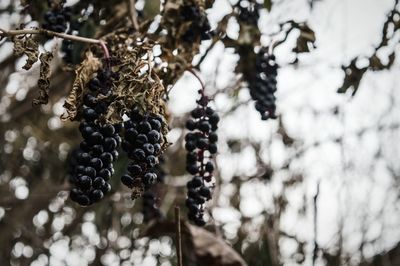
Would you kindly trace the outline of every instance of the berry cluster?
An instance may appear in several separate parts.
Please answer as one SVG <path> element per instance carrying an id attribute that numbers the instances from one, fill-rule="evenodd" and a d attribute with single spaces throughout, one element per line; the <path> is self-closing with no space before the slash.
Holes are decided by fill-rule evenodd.
<path id="1" fill-rule="evenodd" d="M 255 1 L 257 0 L 249 0 L 245 1 L 241 0 L 235 5 L 235 9 L 238 15 L 238 21 L 250 25 L 257 26 L 258 20 L 260 16 L 259 12 L 262 7 L 263 6 Z"/>
<path id="2" fill-rule="evenodd" d="M 71 18 L 71 9 L 68 7 L 64 7 L 65 0 L 60 1 L 58 2 L 54 2 L 49 0 L 48 3 L 50 10 L 45 13 L 44 16 L 44 22 L 42 25 L 43 28 L 47 30 L 58 32 L 65 32 L 67 29 L 67 25 Z"/>
<path id="3" fill-rule="evenodd" d="M 153 168 L 158 164 L 158 157 L 162 151 L 162 145 L 163 139 L 162 135 L 163 121 L 161 117 L 153 114 L 141 114 L 138 108 L 135 108 L 129 112 L 129 120 L 124 123 L 125 131 L 124 140 L 122 143 L 122 148 L 127 154 L 131 161 L 128 166 L 128 174 L 123 175 L 121 178 L 121 182 L 129 188 L 143 188 L 147 191 L 157 180 L 157 175 Z"/>
<path id="4" fill-rule="evenodd" d="M 192 22 L 190 26 L 182 36 L 182 40 L 186 42 L 193 42 L 197 36 L 201 36 L 201 40 L 208 40 L 212 38 L 212 34 L 211 29 L 209 22 L 205 13 L 200 10 L 198 6 L 193 4 L 189 5 L 185 5 L 181 7 L 180 14 L 182 20 L 186 22 L 190 21 Z"/>
<path id="5" fill-rule="evenodd" d="M 99 100 L 99 95 L 103 96 L 109 93 L 112 83 L 112 79 L 115 78 L 115 74 L 109 71 L 101 70 L 89 83 L 89 88 L 91 91 L 83 95 L 83 119 L 80 124 L 79 129 L 84 140 L 81 143 L 75 158 L 77 162 L 71 182 L 77 186 L 71 190 L 70 198 L 79 204 L 85 206 L 89 205 L 100 200 L 112 189 L 108 181 L 114 172 L 113 163 L 118 156 L 117 148 L 121 140 L 118 134 L 122 126 L 118 125 L 106 124 L 101 125 L 98 119 L 107 109 L 108 105 L 105 101 Z"/>
<path id="6" fill-rule="evenodd" d="M 187 121 L 186 128 L 191 131 L 187 133 L 185 137 L 186 142 L 185 147 L 187 151 L 186 169 L 190 174 L 194 175 L 193 179 L 187 183 L 188 193 L 188 197 L 186 200 L 186 205 L 189 211 L 188 216 L 189 220 L 193 221 L 196 225 L 201 226 L 206 225 L 203 216 L 204 210 L 203 205 L 206 201 L 211 199 L 211 188 L 205 184 L 211 182 L 214 166 L 211 160 L 213 154 L 217 153 L 217 146 L 218 136 L 215 131 L 218 129 L 219 116 L 208 104 L 209 100 L 206 96 L 202 96 L 200 100 L 197 101 L 198 107 L 191 111 L 191 116 L 192 118 Z"/>
<path id="7" fill-rule="evenodd" d="M 249 85 L 250 90 L 250 94 L 253 100 L 255 100 L 255 107 L 257 111 L 261 114 L 261 119 L 266 120 L 270 118 L 275 119 L 276 117 L 276 106 L 275 104 L 276 98 L 274 94 L 277 89 L 277 72 L 278 66 L 275 61 L 275 55 L 269 55 L 266 49 L 262 48 L 256 55 L 256 65 L 255 74 L 247 78 Z"/>

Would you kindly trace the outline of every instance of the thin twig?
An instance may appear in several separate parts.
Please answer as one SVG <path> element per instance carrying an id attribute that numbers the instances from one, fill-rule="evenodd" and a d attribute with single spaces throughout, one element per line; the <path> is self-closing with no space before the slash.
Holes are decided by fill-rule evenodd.
<path id="1" fill-rule="evenodd" d="M 318 213 L 317 202 L 320 190 L 320 183 L 318 180 L 317 186 L 317 190 L 315 195 L 313 199 L 314 207 L 314 247 L 313 254 L 312 265 L 315 265 L 316 260 L 318 255 L 318 251 L 317 234 L 318 233 L 317 228 L 317 217 Z"/>
<path id="2" fill-rule="evenodd" d="M 51 31 L 43 29 L 32 29 L 12 30 L 8 30 L 8 31 L 1 28 L 0 29 L 0 36 L 5 37 L 15 36 L 17 35 L 36 34 L 40 34 L 54 36 L 69 40 L 87 43 L 97 44 L 101 44 L 103 41 L 101 40 L 89 38 L 73 35 Z"/>
<path id="3" fill-rule="evenodd" d="M 99 44 L 102 48 L 104 50 L 104 54 L 105 58 L 109 58 L 110 56 L 106 44 L 103 40 L 96 39 L 83 37 L 69 34 L 56 32 L 38 28 L 39 29 L 31 29 L 11 30 L 7 30 L 0 28 L 0 37 L 10 37 L 20 35 L 35 34 L 39 34 L 58 37 L 64 39 L 80 42 L 94 44 Z"/>
<path id="4" fill-rule="evenodd" d="M 180 208 L 177 206 L 175 206 L 175 215 L 176 233 L 176 249 L 178 266 L 183 266 L 182 257 L 182 241 L 181 231 L 180 212 Z"/>
<path id="5" fill-rule="evenodd" d="M 194 75 L 201 85 L 201 92 L 203 96 L 204 94 L 205 89 L 205 85 L 204 83 L 200 77 L 192 68 L 188 68 L 187 71 L 188 71 L 192 74 Z"/>
<path id="6" fill-rule="evenodd" d="M 130 14 L 133 25 L 133 28 L 134 26 L 135 30 L 139 30 L 139 24 L 137 18 L 137 14 L 135 6 L 135 0 L 130 0 Z"/>

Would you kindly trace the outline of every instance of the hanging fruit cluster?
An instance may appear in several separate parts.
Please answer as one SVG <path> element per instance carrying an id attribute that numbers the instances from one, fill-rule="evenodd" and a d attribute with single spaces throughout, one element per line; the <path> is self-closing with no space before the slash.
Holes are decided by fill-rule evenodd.
<path id="1" fill-rule="evenodd" d="M 211 199 L 212 190 L 211 183 L 213 175 L 214 165 L 212 161 L 212 157 L 217 151 L 217 147 L 218 135 L 215 133 L 218 128 L 219 116 L 209 105 L 209 99 L 204 94 L 202 90 L 200 90 L 201 98 L 197 101 L 198 105 L 195 109 L 191 111 L 191 118 L 186 122 L 186 127 L 189 131 L 184 138 L 186 142 L 185 147 L 187 151 L 186 165 L 186 169 L 190 174 L 194 175 L 193 179 L 187 183 L 187 194 L 186 205 L 189 211 L 188 218 L 196 224 L 200 226 L 206 225 L 203 218 L 204 210 L 203 206 L 205 202 Z"/>

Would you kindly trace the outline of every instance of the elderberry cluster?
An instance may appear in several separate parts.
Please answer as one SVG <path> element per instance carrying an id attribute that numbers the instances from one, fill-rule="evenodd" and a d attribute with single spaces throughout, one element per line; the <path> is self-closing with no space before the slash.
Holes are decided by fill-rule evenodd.
<path id="1" fill-rule="evenodd" d="M 213 154 L 217 153 L 217 146 L 218 136 L 215 131 L 218 129 L 219 116 L 212 108 L 208 106 L 208 99 L 206 96 L 202 96 L 198 102 L 198 107 L 191 111 L 191 119 L 188 120 L 186 124 L 186 128 L 191 131 L 186 134 L 185 139 L 186 143 L 184 148 L 187 150 L 186 169 L 190 174 L 194 175 L 193 179 L 187 183 L 188 192 L 187 194 L 186 205 L 189 211 L 188 216 L 189 220 L 193 221 L 196 225 L 201 226 L 206 225 L 203 216 L 204 210 L 203 205 L 206 201 L 211 199 L 211 187 L 206 185 L 206 182 L 211 182 L 214 166 L 211 160 Z"/>
<path id="2" fill-rule="evenodd" d="M 60 1 L 58 2 L 54 2 L 50 0 L 48 0 L 48 4 L 50 8 L 44 15 L 44 21 L 42 25 L 43 28 L 47 30 L 58 32 L 66 32 L 68 23 L 71 18 L 71 9 L 68 7 L 64 7 L 65 1 L 65 0 Z"/>
<path id="3" fill-rule="evenodd" d="M 260 16 L 259 12 L 263 5 L 256 2 L 258 1 L 254 0 L 239 0 L 235 6 L 235 9 L 238 14 L 238 21 L 249 25 L 257 26 L 258 21 Z"/>
<path id="4" fill-rule="evenodd" d="M 182 36 L 182 40 L 186 42 L 193 42 L 197 36 L 201 35 L 201 40 L 207 40 L 211 39 L 212 35 L 211 28 L 208 20 L 204 12 L 201 11 L 197 5 L 191 4 L 189 5 L 185 5 L 181 7 L 180 14 L 182 20 L 186 22 L 190 21 L 192 22 L 190 26 L 187 30 Z"/>
<path id="5" fill-rule="evenodd" d="M 270 118 L 275 119 L 276 117 L 276 103 L 275 105 L 276 98 L 274 94 L 277 89 L 277 72 L 278 66 L 275 61 L 275 55 L 269 55 L 265 48 L 262 48 L 256 55 L 256 65 L 255 74 L 250 77 L 246 77 L 249 84 L 250 94 L 253 100 L 255 100 L 255 107 L 257 111 L 261 114 L 261 119 L 266 120 Z"/>
<path id="6" fill-rule="evenodd" d="M 108 104 L 104 101 L 99 99 L 99 95 L 105 95 L 109 93 L 111 86 L 112 80 L 116 75 L 110 71 L 101 70 L 89 83 L 89 88 L 91 91 L 83 95 L 83 119 L 80 124 L 79 129 L 84 140 L 80 143 L 80 147 L 75 158 L 77 162 L 71 181 L 77 186 L 71 190 L 70 199 L 83 206 L 87 206 L 102 199 L 112 188 L 108 182 L 114 172 L 113 163 L 118 157 L 117 148 L 121 140 L 118 134 L 121 128 L 121 125 L 101 124 L 97 119 L 107 110 Z"/>
<path id="7" fill-rule="evenodd" d="M 122 148 L 127 154 L 131 161 L 128 166 L 128 173 L 121 177 L 121 182 L 126 186 L 130 188 L 138 187 L 142 187 L 147 191 L 157 180 L 157 175 L 153 168 L 158 164 L 158 157 L 162 151 L 162 133 L 163 121 L 161 117 L 153 114 L 141 114 L 138 108 L 135 108 L 129 112 L 129 120 L 124 123 L 125 131 L 124 139 L 122 143 Z"/>

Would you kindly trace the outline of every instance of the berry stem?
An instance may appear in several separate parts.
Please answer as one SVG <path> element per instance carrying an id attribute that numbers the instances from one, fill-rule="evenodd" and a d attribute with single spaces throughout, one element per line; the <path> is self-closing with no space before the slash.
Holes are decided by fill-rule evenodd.
<path id="1" fill-rule="evenodd" d="M 105 42 L 104 41 L 100 41 L 100 43 L 99 43 L 103 50 L 104 52 L 104 56 L 106 60 L 107 58 L 107 61 L 110 57 L 109 51 L 107 47 Z"/>
<path id="2" fill-rule="evenodd" d="M 187 71 L 191 73 L 199 82 L 201 84 L 201 88 L 200 92 L 202 96 L 205 96 L 205 85 L 201 78 L 200 77 L 195 71 L 193 68 L 188 68 Z"/>

